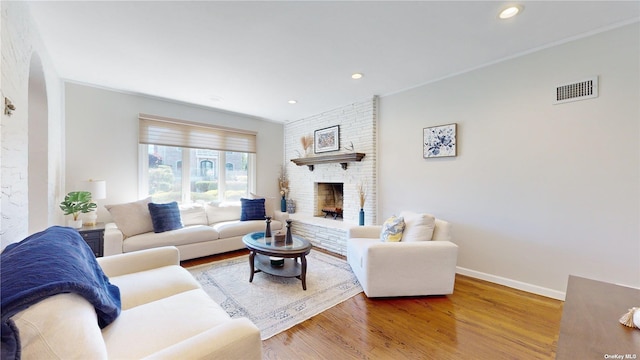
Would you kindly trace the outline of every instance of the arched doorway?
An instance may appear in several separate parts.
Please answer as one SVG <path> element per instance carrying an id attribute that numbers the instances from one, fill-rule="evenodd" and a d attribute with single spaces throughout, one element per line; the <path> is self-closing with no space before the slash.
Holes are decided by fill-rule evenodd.
<path id="1" fill-rule="evenodd" d="M 48 225 L 49 198 L 48 193 L 49 166 L 48 145 L 49 132 L 48 127 L 48 105 L 45 79 L 41 59 L 37 53 L 33 53 L 30 62 L 28 93 L 28 229 L 30 234 L 45 229 Z"/>

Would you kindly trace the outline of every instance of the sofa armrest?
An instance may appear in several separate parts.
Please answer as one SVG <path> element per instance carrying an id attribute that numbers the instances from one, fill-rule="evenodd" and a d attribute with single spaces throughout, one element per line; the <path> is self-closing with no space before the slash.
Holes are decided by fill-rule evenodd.
<path id="1" fill-rule="evenodd" d="M 349 228 L 347 238 L 379 238 L 382 228 L 380 225 L 369 225 L 363 226 L 353 227 Z"/>
<path id="2" fill-rule="evenodd" d="M 104 256 L 108 256 L 112 255 L 121 254 L 123 250 L 124 235 L 116 225 L 115 223 L 105 223 L 104 240 L 104 247 L 103 252 Z"/>
<path id="3" fill-rule="evenodd" d="M 122 254 L 99 258 L 97 260 L 104 272 L 108 277 L 121 276 L 121 275 L 133 273 L 171 265 L 179 265 L 180 254 L 178 248 L 171 246 L 162 247 L 143 250 Z"/>
<path id="4" fill-rule="evenodd" d="M 422 289 L 424 293 L 444 295 L 453 293 L 457 261 L 458 246 L 450 241 L 418 241 L 409 243 L 395 242 L 376 242 L 369 244 L 365 255 L 362 259 L 362 266 L 365 270 L 366 277 L 375 281 L 375 285 L 371 285 L 369 296 L 374 297 L 382 291 L 388 297 L 389 288 L 397 287 L 402 288 L 403 279 L 414 279 L 418 273 L 430 280 L 424 282 L 424 286 L 429 289 Z M 378 285 L 382 285 L 381 289 Z"/>
<path id="5" fill-rule="evenodd" d="M 222 323 L 217 326 L 148 356 L 144 359 L 217 359 L 260 360 L 262 357 L 262 347 L 259 330 L 251 321 L 246 318 L 239 318 Z"/>
<path id="6" fill-rule="evenodd" d="M 275 211 L 274 212 L 274 220 L 280 221 L 283 225 L 283 227 L 284 227 L 286 220 L 289 219 L 289 214 L 286 212 L 282 212 L 277 210 Z"/>

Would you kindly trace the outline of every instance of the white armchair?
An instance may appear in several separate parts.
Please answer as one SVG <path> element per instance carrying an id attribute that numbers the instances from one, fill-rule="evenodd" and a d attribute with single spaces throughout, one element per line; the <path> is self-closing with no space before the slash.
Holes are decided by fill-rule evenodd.
<path id="1" fill-rule="evenodd" d="M 444 220 L 434 219 L 433 234 L 430 238 L 423 238 L 418 241 L 382 242 L 379 237 L 383 226 L 364 226 L 354 227 L 349 230 L 347 244 L 347 260 L 368 297 L 384 297 L 438 295 L 452 294 L 454 287 L 458 246 L 451 241 L 450 224 Z M 405 233 L 412 224 L 408 224 Z"/>

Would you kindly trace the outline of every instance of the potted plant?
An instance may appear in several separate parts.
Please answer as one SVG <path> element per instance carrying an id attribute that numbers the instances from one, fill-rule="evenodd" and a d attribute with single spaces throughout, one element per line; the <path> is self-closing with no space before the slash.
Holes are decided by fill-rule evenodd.
<path id="1" fill-rule="evenodd" d="M 77 191 L 73 192 L 70 192 L 65 196 L 64 201 L 60 203 L 60 208 L 64 211 L 64 215 L 72 215 L 74 220 L 70 220 L 68 225 L 72 227 L 78 228 L 82 227 L 82 221 L 79 217 L 80 213 L 87 213 L 96 209 L 97 205 L 91 201 L 91 193 L 87 191 Z"/>

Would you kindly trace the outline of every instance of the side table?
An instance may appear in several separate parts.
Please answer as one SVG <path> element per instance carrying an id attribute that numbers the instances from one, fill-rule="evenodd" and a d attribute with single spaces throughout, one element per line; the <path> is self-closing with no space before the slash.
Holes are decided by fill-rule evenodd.
<path id="1" fill-rule="evenodd" d="M 105 223 L 96 223 L 96 225 L 90 226 L 86 226 L 86 225 L 81 228 L 77 229 L 80 234 L 93 251 L 96 257 L 103 257 L 104 241 L 104 237 Z"/>

